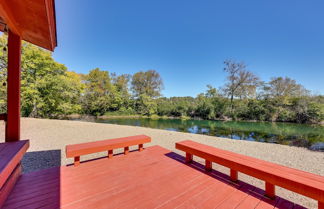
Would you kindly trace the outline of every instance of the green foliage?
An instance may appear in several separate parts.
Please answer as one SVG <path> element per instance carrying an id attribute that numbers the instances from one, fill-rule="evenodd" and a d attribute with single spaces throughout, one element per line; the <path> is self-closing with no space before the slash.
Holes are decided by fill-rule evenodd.
<path id="1" fill-rule="evenodd" d="M 92 70 L 87 74 L 83 75 L 68 71 L 66 67 L 53 59 L 51 53 L 23 41 L 21 66 L 22 70 L 21 79 L 21 110 L 22 116 L 33 117 L 57 118 L 76 113 L 81 114 L 114 116 L 119 115 L 133 116 L 138 115 L 154 118 L 177 117 L 184 119 L 197 118 L 212 120 L 243 120 L 276 121 L 302 123 L 321 123 L 324 119 L 324 96 L 311 96 L 305 88 L 292 79 L 279 77 L 273 78 L 267 83 L 260 81 L 258 77 L 246 69 L 246 65 L 229 60 L 224 62 L 225 70 L 228 74 L 227 81 L 220 91 L 208 84 L 207 91 L 194 97 L 173 97 L 169 98 L 161 97 L 161 91 L 163 87 L 163 80 L 156 70 L 141 71 L 131 75 L 125 74 L 119 75 L 97 68 Z M 0 113 L 6 112 L 7 51 L 0 50 Z M 6 38 L 3 34 L 0 38 L 0 48 L 3 49 L 6 45 Z"/>
<path id="2" fill-rule="evenodd" d="M 133 92 L 135 97 L 139 97 L 142 95 L 146 95 L 151 98 L 155 98 L 160 96 L 161 95 L 161 91 L 163 88 L 163 82 L 158 72 L 154 70 L 149 70 L 145 72 L 142 71 L 138 72 L 133 75 L 131 83 Z"/>
<path id="3" fill-rule="evenodd" d="M 79 104 L 79 100 L 81 93 L 81 83 L 72 72 L 68 72 L 64 65 L 56 62 L 52 57 L 51 53 L 33 45 L 23 42 L 22 46 L 21 67 L 21 108 L 22 116 L 31 117 L 50 117 L 50 118 L 79 112 L 82 108 Z M 7 55 L 1 49 L 0 58 L 0 80 L 1 84 L 0 89 L 0 112 L 6 112 L 6 86 L 2 84 L 6 83 L 7 67 Z M 2 48 L 6 45 L 6 38 L 4 35 L 0 37 L 0 44 Z"/>

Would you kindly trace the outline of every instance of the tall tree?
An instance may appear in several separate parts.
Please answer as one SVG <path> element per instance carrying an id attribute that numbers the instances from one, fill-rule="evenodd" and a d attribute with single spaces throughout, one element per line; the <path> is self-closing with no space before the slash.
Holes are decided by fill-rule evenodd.
<path id="1" fill-rule="evenodd" d="M 112 88 L 113 86 L 112 95 L 113 99 L 112 104 L 112 110 L 117 110 L 123 112 L 133 109 L 131 107 L 131 96 L 129 92 L 129 83 L 131 76 L 128 74 L 116 75 L 116 73 L 112 73 L 111 75 L 112 81 Z"/>
<path id="2" fill-rule="evenodd" d="M 140 95 L 145 95 L 149 97 L 154 98 L 158 97 L 161 95 L 161 91 L 163 88 L 163 83 L 162 79 L 160 75 L 157 71 L 153 70 L 149 70 L 144 72 L 142 71 L 135 73 L 132 77 L 131 86 L 132 84 L 132 89 L 134 93 L 135 97 L 140 97 Z"/>
<path id="3" fill-rule="evenodd" d="M 90 71 L 89 74 L 84 76 L 85 90 L 84 96 L 83 107 L 85 111 L 87 114 L 100 115 L 104 114 L 110 107 L 111 103 L 112 88 L 111 79 L 108 71 L 102 71 L 98 68 L 97 68 Z"/>
<path id="4" fill-rule="evenodd" d="M 254 74 L 246 69 L 247 67 L 244 62 L 236 62 L 232 60 L 228 60 L 224 61 L 225 66 L 224 70 L 227 74 L 228 72 L 227 81 L 223 89 L 224 89 L 226 95 L 230 97 L 231 107 L 232 111 L 233 109 L 233 101 L 235 97 L 242 98 L 244 97 L 255 96 L 256 92 L 256 89 L 260 81 L 260 79 Z"/>
<path id="5" fill-rule="evenodd" d="M 22 44 L 21 69 L 21 112 L 23 116 L 32 117 L 56 117 L 59 115 L 63 115 L 78 112 L 80 108 L 79 101 L 75 98 L 80 98 L 80 89 L 75 89 L 79 86 L 71 85 L 67 69 L 64 65 L 57 62 L 52 58 L 52 54 L 50 52 L 35 46 L 24 41 Z M 6 85 L 5 85 L 7 77 L 7 51 L 0 50 L 0 79 L 1 83 L 0 90 L 0 112 L 6 112 Z M 3 49 L 7 44 L 7 40 L 4 35 L 0 37 L 0 44 Z"/>
<path id="6" fill-rule="evenodd" d="M 299 84 L 294 80 L 288 77 L 273 77 L 275 78 L 271 78 L 271 79 L 267 86 L 267 90 L 271 96 L 276 97 L 284 97 L 288 96 L 297 97 L 306 95 L 309 92 L 300 84 Z"/>

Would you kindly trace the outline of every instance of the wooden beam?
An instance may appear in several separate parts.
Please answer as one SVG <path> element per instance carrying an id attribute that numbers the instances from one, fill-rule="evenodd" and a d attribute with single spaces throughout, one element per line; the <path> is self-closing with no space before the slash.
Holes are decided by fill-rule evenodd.
<path id="1" fill-rule="evenodd" d="M 20 141 L 20 85 L 21 69 L 20 71 L 21 63 L 21 37 L 10 30 L 8 32 L 8 73 L 7 96 L 7 113 L 6 130 L 6 134 L 5 138 L 6 142 L 16 141 Z"/>
<path id="2" fill-rule="evenodd" d="M 0 13 L 2 16 L 2 17 L 9 28 L 10 30 L 16 34 L 20 34 L 20 31 L 17 26 L 17 22 L 14 17 L 14 14 L 8 5 L 7 6 L 8 1 L 4 0 L 0 0 Z"/>

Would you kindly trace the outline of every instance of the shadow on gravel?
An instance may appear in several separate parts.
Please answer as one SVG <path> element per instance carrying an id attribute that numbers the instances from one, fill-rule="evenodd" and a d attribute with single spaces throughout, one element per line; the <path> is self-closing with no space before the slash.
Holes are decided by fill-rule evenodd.
<path id="1" fill-rule="evenodd" d="M 39 170 L 44 169 L 61 166 L 61 150 L 49 150 L 45 151 L 41 151 L 27 152 L 24 156 L 21 163 L 22 163 L 23 173 L 27 173 Z"/>

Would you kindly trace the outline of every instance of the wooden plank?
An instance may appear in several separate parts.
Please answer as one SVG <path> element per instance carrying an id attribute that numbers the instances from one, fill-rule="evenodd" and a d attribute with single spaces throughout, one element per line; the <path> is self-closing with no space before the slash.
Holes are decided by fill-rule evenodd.
<path id="1" fill-rule="evenodd" d="M 24 141 L 10 142 L 4 144 L 6 145 L 1 145 L 5 148 L 0 151 L 0 188 L 3 188 L 2 187 L 18 164 L 19 164 L 23 156 L 29 147 L 29 140 L 22 140 Z"/>
<path id="2" fill-rule="evenodd" d="M 104 140 L 72 145 L 67 145 L 66 148 L 66 156 L 69 158 L 77 156 L 87 155 L 88 154 L 106 151 L 121 148 L 137 145 L 151 142 L 151 138 L 145 135 L 136 135 L 138 136 L 133 136 L 120 138 Z"/>
<path id="3" fill-rule="evenodd" d="M 265 181 L 271 184 L 277 185 L 303 195 L 322 201 L 324 200 L 324 186 L 323 177 L 313 174 L 309 174 L 309 179 L 305 172 L 298 176 L 298 172 L 288 172 L 291 170 L 284 167 L 281 171 L 279 165 L 274 165 L 272 168 L 271 163 L 263 164 L 261 160 L 257 161 L 253 158 L 222 150 L 212 147 L 191 141 L 187 140 L 188 141 L 184 141 L 176 143 L 176 148 L 186 152 L 203 158 L 210 161 L 215 162 L 232 169 L 238 171 Z M 295 171 L 292 168 L 291 171 Z"/>
<path id="4" fill-rule="evenodd" d="M 0 190 L 0 209 L 4 203 L 9 195 L 10 195 L 10 193 L 14 187 L 21 173 L 21 166 L 20 164 L 16 166 L 16 167 L 10 176 L 7 180 L 6 182 Z"/>
<path id="5" fill-rule="evenodd" d="M 71 166 L 44 170 L 31 173 L 23 174 L 8 198 L 3 209 L 12 208 L 71 208 L 75 209 L 80 208 L 121 208 L 125 209 L 134 207 L 141 208 L 214 208 L 218 206 L 219 208 L 239 206 L 244 204 L 249 197 L 253 197 L 255 207 L 261 200 L 251 194 L 255 191 L 251 185 L 238 183 L 234 184 L 226 181 L 221 176 L 217 177 L 217 172 L 204 172 L 204 164 L 198 170 L 194 166 L 185 164 L 178 161 L 169 155 L 171 152 L 158 146 L 148 147 L 144 152 L 136 152 L 130 155 L 118 155 L 109 160 L 105 158 L 81 164 L 78 168 Z M 274 209 L 276 202 L 266 203 Z"/>

